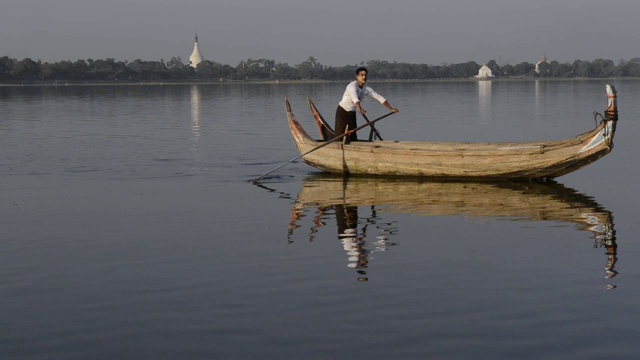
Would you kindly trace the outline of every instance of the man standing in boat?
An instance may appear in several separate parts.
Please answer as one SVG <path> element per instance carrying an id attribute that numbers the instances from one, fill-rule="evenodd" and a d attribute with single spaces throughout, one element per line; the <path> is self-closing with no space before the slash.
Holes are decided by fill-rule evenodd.
<path id="1" fill-rule="evenodd" d="M 366 95 L 370 95 L 386 107 L 393 113 L 397 113 L 399 110 L 391 106 L 384 97 L 375 92 L 371 87 L 365 85 L 367 78 L 368 72 L 365 67 L 361 67 L 356 70 L 356 80 L 348 84 L 343 95 L 342 99 L 337 107 L 335 119 L 335 135 L 339 135 L 344 134 L 347 130 L 352 130 L 357 127 L 356 118 L 356 109 L 361 115 L 366 116 L 366 111 L 362 108 L 360 103 Z M 352 133 L 347 136 L 347 141 L 352 141 L 357 140 L 357 133 Z"/>

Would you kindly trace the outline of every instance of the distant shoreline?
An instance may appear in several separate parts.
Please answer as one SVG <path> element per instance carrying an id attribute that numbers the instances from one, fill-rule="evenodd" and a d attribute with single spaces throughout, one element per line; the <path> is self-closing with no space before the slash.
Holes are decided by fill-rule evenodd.
<path id="1" fill-rule="evenodd" d="M 304 84 L 320 84 L 343 83 L 350 81 L 348 80 L 248 80 L 246 81 L 195 81 L 187 82 L 183 81 L 171 82 L 65 82 L 60 81 L 52 82 L 7 83 L 0 83 L 0 87 L 53 87 L 76 86 L 163 86 L 186 85 L 255 85 Z M 507 78 L 481 79 L 469 78 L 447 79 L 427 79 L 405 80 L 369 80 L 370 83 L 423 83 L 446 82 L 495 82 L 518 81 L 587 81 L 610 80 L 638 80 L 640 77 L 589 78 L 544 78 L 522 77 Z"/>

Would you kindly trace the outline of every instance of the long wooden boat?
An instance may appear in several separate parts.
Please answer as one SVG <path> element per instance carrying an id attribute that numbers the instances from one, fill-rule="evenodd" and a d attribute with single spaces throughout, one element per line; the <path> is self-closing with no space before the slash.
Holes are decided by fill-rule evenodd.
<path id="1" fill-rule="evenodd" d="M 315 140 L 307 133 L 296 119 L 287 98 L 286 109 L 289 126 L 296 146 L 303 160 L 308 164 L 323 171 L 336 174 L 352 175 L 417 177 L 444 179 L 492 180 L 507 179 L 552 179 L 577 170 L 601 158 L 611 151 L 618 118 L 616 89 L 612 85 L 606 85 L 608 104 L 604 115 L 596 128 L 570 139 L 554 141 L 508 143 L 425 142 L 407 141 L 356 141 L 348 143 L 329 138 L 333 133 L 309 98 L 309 103 L 324 140 Z"/>

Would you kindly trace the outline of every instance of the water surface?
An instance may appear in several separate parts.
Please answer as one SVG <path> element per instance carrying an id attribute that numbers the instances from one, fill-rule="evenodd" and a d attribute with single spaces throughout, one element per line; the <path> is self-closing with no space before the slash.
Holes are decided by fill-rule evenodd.
<path id="1" fill-rule="evenodd" d="M 0 242 L 0 356 L 15 359 L 209 358 L 278 359 L 282 358 L 457 359 L 499 358 L 564 359 L 637 359 L 639 281 L 636 205 L 640 202 L 635 187 L 639 104 L 632 99 L 640 92 L 640 80 L 592 80 L 588 81 L 534 81 L 374 83 L 370 84 L 401 111 L 377 125 L 386 140 L 465 141 L 521 141 L 572 137 L 596 126 L 591 112 L 606 110 L 605 83 L 613 83 L 619 91 L 620 120 L 613 153 L 584 169 L 546 184 L 441 184 L 414 180 L 344 179 L 323 175 L 298 160 L 271 174 L 259 187 L 248 181 L 297 156 L 286 122 L 283 100 L 288 96 L 296 115 L 311 134 L 317 133 L 305 99 L 309 95 L 330 124 L 344 84 L 0 87 L 0 213 L 4 224 Z M 387 110 L 370 99 L 363 102 L 372 120 Z"/>

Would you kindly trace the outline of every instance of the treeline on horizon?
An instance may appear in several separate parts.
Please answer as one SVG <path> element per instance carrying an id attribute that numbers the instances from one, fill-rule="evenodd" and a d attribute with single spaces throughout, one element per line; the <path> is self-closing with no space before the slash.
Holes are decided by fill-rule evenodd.
<path id="1" fill-rule="evenodd" d="M 0 83 L 8 84 L 17 83 L 57 83 L 62 82 L 79 83 L 102 82 L 153 82 L 214 81 L 218 82 L 237 81 L 260 81 L 319 80 L 332 81 L 353 79 L 356 67 L 365 66 L 369 69 L 370 78 L 376 80 L 418 80 L 471 78 L 478 74 L 481 65 L 473 61 L 464 63 L 435 65 L 403 63 L 374 60 L 341 67 L 325 66 L 312 57 L 301 63 L 293 66 L 267 59 L 249 59 L 241 61 L 234 67 L 207 60 L 200 62 L 196 69 L 184 63 L 180 57 L 174 57 L 169 61 L 117 61 L 111 57 L 100 61 L 91 59 L 72 61 L 49 62 L 37 61 L 27 58 L 19 60 L 4 56 L 0 60 Z M 636 57 L 629 60 L 619 60 L 618 65 L 607 59 L 598 59 L 591 61 L 576 60 L 572 63 L 560 63 L 556 61 L 540 62 L 537 72 L 535 64 L 524 62 L 514 65 L 507 64 L 500 66 L 494 59 L 486 63 L 496 78 L 589 78 L 640 77 L 640 58 Z"/>

